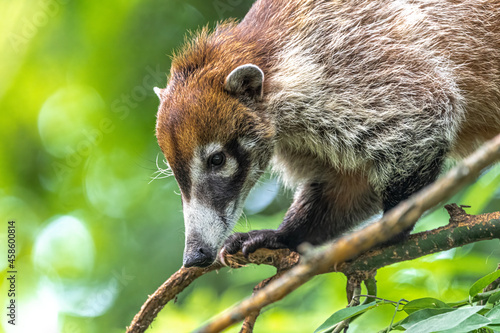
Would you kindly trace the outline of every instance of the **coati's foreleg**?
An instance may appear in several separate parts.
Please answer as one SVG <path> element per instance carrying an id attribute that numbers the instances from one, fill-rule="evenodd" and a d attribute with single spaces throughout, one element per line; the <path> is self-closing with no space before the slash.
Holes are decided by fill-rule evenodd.
<path id="1" fill-rule="evenodd" d="M 382 207 L 379 198 L 368 184 L 364 178 L 344 177 L 339 177 L 328 182 L 311 182 L 301 186 L 296 193 L 294 201 L 281 224 L 277 230 L 256 230 L 245 233 L 235 233 L 226 240 L 224 247 L 228 253 L 233 254 L 240 250 L 246 255 L 253 252 L 259 248 L 289 248 L 295 251 L 299 245 L 305 242 L 317 245 L 338 236 L 360 221 L 376 213 Z"/>
<path id="2" fill-rule="evenodd" d="M 437 149 L 433 146 L 432 155 L 422 156 L 421 160 L 415 164 L 413 172 L 406 174 L 396 173 L 384 190 L 382 196 L 384 214 L 415 193 L 435 181 L 441 172 L 447 151 L 446 144 L 441 144 L 443 148 Z M 413 228 L 413 226 L 398 234 L 388 241 L 383 245 L 395 244 L 404 241 L 409 235 Z"/>

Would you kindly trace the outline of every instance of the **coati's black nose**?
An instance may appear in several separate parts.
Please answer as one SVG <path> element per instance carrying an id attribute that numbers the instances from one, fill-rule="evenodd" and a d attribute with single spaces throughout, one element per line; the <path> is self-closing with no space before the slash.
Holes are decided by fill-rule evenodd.
<path id="1" fill-rule="evenodd" d="M 208 248 L 204 247 L 198 247 L 196 250 L 185 253 L 183 263 L 184 267 L 193 267 L 191 266 L 200 267 L 206 267 L 210 265 L 214 262 L 215 258 L 215 254 Z"/>

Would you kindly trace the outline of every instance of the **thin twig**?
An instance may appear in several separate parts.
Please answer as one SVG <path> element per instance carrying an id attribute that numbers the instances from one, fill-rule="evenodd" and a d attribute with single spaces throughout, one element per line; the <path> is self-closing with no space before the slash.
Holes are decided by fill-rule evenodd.
<path id="1" fill-rule="evenodd" d="M 251 313 L 245 317 L 241 328 L 240 333 L 252 333 L 257 319 L 260 314 L 260 310 Z M 254 288 L 253 293 L 256 293 L 272 281 L 275 280 L 283 275 L 285 271 L 280 271 L 273 276 L 269 278 L 264 280 L 261 282 Z"/>
<path id="2" fill-rule="evenodd" d="M 365 278 L 364 283 L 367 289 L 367 297 L 364 301 L 363 304 L 367 304 L 373 302 L 377 297 L 377 287 L 375 277 L 373 276 L 372 278 L 366 279 Z"/>
<path id="3" fill-rule="evenodd" d="M 271 263 L 277 268 L 277 273 L 273 276 L 262 281 L 254 288 L 253 293 L 257 292 L 263 288 L 269 283 L 277 279 L 283 275 L 287 271 L 292 267 L 296 265 L 299 261 L 299 257 L 298 253 L 294 252 L 290 252 L 287 256 L 280 260 L 273 259 Z M 257 319 L 260 314 L 260 310 L 251 313 L 245 317 L 240 333 L 252 333 Z M 234 267 L 240 264 L 234 264 L 237 257 L 232 257 L 226 256 L 225 260 L 227 260 Z"/>
<path id="4" fill-rule="evenodd" d="M 361 293 L 361 281 L 353 279 L 349 279 L 348 283 L 348 294 L 351 288 L 352 290 L 352 298 L 350 302 L 347 307 L 352 307 L 356 306 L 360 304 L 359 297 Z M 343 330 L 348 328 L 350 321 L 351 318 L 347 318 L 341 322 L 336 325 L 332 332 L 333 333 L 339 333 Z M 351 286 L 350 288 L 349 286 L 350 284 Z"/>

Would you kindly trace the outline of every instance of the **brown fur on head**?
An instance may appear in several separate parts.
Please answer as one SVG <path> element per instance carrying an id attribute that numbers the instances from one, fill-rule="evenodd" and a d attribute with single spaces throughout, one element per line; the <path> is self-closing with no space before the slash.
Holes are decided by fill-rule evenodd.
<path id="1" fill-rule="evenodd" d="M 181 176 L 183 166 L 187 166 L 191 161 L 195 148 L 214 142 L 226 143 L 239 138 L 247 137 L 254 140 L 265 139 L 270 139 L 272 135 L 269 128 L 256 112 L 245 105 L 237 98 L 225 90 L 223 84 L 216 82 L 212 78 L 194 72 L 188 80 L 170 82 L 168 88 L 162 92 L 162 101 L 157 120 L 156 133 L 159 144 L 174 174 Z M 184 194 L 189 198 L 189 189 L 184 187 L 180 184 Z"/>
<path id="2" fill-rule="evenodd" d="M 208 78 L 198 77 L 195 85 L 192 80 L 177 84 L 173 83 L 172 89 L 167 89 L 163 95 L 163 99 L 158 116 L 156 133 L 159 144 L 170 166 L 176 175 L 181 173 L 181 169 L 191 162 L 195 148 L 215 141 L 220 142 L 226 142 L 239 134 L 239 130 L 245 125 L 245 118 L 251 118 L 252 114 L 247 110 L 234 98 L 225 93 L 221 88 L 215 87 L 206 82 Z M 184 193 L 189 197 L 189 189 L 180 186 Z M 203 81 L 207 86 L 200 88 Z"/>
<path id="3" fill-rule="evenodd" d="M 174 172 L 177 165 L 182 164 L 186 165 L 192 157 L 194 148 L 214 141 L 227 142 L 232 138 L 248 135 L 268 138 L 273 135 L 265 119 L 261 119 L 255 109 L 255 101 L 249 100 L 228 91 L 225 86 L 227 76 L 237 67 L 252 61 L 251 53 L 246 46 L 235 45 L 231 34 L 222 36 L 223 32 L 231 31 L 234 27 L 234 23 L 228 22 L 218 26 L 214 34 L 210 35 L 206 27 L 186 43 L 182 51 L 175 55 L 172 62 L 170 78 L 166 89 L 161 90 L 161 103 L 157 118 L 156 135 L 160 146 Z M 240 57 L 232 57 L 230 61 L 226 61 L 225 53 L 230 50 L 224 50 L 223 44 L 238 49 Z"/>

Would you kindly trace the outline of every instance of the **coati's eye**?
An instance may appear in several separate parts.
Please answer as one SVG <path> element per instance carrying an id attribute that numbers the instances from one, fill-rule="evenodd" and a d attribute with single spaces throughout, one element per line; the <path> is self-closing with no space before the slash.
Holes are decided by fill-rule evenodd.
<path id="1" fill-rule="evenodd" d="M 225 161 L 225 157 L 224 153 L 220 152 L 212 155 L 211 156 L 209 159 L 209 165 L 213 167 L 219 167 L 223 165 Z"/>

